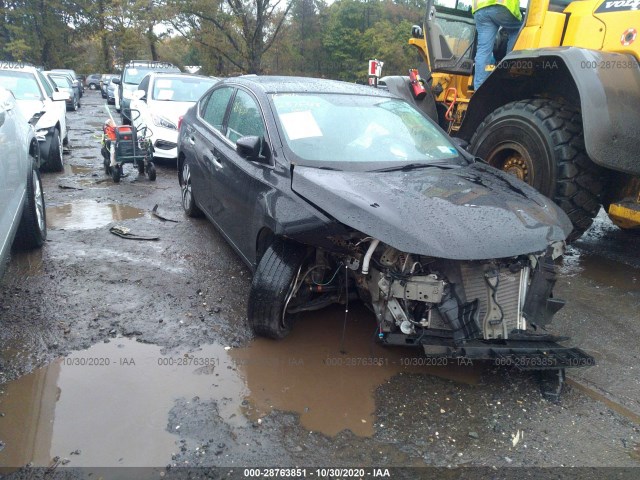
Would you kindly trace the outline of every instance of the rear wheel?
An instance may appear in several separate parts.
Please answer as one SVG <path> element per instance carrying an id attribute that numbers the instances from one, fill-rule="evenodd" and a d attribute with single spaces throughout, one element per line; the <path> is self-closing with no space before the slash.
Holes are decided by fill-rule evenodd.
<path id="1" fill-rule="evenodd" d="M 19 248 L 30 249 L 41 247 L 46 239 L 47 234 L 46 225 L 46 212 L 41 180 L 36 161 L 33 161 L 29 173 L 27 181 L 27 194 L 21 220 L 19 225 L 15 243 Z"/>
<path id="2" fill-rule="evenodd" d="M 289 334 L 293 325 L 293 318 L 287 314 L 287 307 L 296 293 L 296 283 L 300 281 L 305 272 L 303 266 L 306 257 L 307 249 L 302 245 L 277 239 L 266 251 L 259 263 L 252 281 L 248 304 L 248 319 L 251 326 L 256 335 L 277 339 L 283 338 Z"/>
<path id="3" fill-rule="evenodd" d="M 147 174 L 150 181 L 155 181 L 156 179 L 157 174 L 155 166 L 153 162 L 149 162 L 148 166 L 147 167 Z"/>
<path id="4" fill-rule="evenodd" d="M 185 160 L 179 173 L 179 181 L 181 188 L 181 200 L 184 211 L 190 217 L 198 217 L 202 216 L 202 212 L 195 202 L 192 185 L 192 181 L 190 168 L 187 162 Z"/>
<path id="5" fill-rule="evenodd" d="M 592 162 L 585 153 L 581 114 L 579 109 L 552 100 L 540 99 L 531 99 L 510 103 L 494 111 L 481 124 L 471 140 L 469 150 L 475 155 L 484 159 L 493 166 L 516 176 L 556 202 L 568 215 L 573 225 L 573 230 L 568 238 L 569 242 L 579 238 L 590 226 L 600 207 L 603 184 L 603 170 Z"/>
<path id="6" fill-rule="evenodd" d="M 112 178 L 114 183 L 119 183 L 122 175 L 122 166 L 118 165 L 117 165 L 110 167 L 111 173 Z"/>

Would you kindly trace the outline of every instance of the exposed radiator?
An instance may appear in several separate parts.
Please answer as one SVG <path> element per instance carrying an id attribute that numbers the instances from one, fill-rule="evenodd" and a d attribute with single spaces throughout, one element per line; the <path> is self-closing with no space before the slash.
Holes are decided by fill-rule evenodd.
<path id="1" fill-rule="evenodd" d="M 522 312 L 530 268 L 526 267 L 514 274 L 507 269 L 501 269 L 496 272 L 491 264 L 465 263 L 460 266 L 466 300 L 468 303 L 478 298 L 479 321 L 482 328 L 484 339 L 507 339 L 512 330 L 526 328 Z M 495 301 L 492 297 L 493 293 L 489 281 L 496 288 Z"/>

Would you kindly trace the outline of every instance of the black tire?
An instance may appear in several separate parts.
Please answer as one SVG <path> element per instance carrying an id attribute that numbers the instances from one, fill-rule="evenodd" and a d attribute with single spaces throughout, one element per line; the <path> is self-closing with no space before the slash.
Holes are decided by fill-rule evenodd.
<path id="1" fill-rule="evenodd" d="M 303 266 L 306 257 L 307 249 L 302 245 L 278 239 L 268 248 L 260 261 L 253 277 L 248 303 L 248 321 L 256 335 L 280 340 L 289 334 L 293 326 L 293 318 L 285 313 L 287 298 L 291 292 L 299 272 L 303 275 Z"/>
<path id="2" fill-rule="evenodd" d="M 150 181 L 155 181 L 157 175 L 156 168 L 153 162 L 149 162 L 148 166 L 147 167 L 147 174 Z"/>
<path id="3" fill-rule="evenodd" d="M 53 134 L 47 160 L 44 166 L 46 171 L 59 172 L 63 170 L 63 157 L 62 144 L 60 140 L 60 132 L 56 129 Z"/>
<path id="4" fill-rule="evenodd" d="M 196 205 L 191 179 L 190 167 L 185 160 L 178 172 L 179 174 L 179 183 L 181 187 L 181 202 L 184 210 L 187 216 L 194 218 L 203 216 L 203 211 Z"/>
<path id="5" fill-rule="evenodd" d="M 45 201 L 42 189 L 42 183 L 35 159 L 32 163 L 27 180 L 27 194 L 21 219 L 16 236 L 15 243 L 16 247 L 22 249 L 32 249 L 41 247 L 44 243 L 47 235 L 46 222 L 46 214 Z"/>
<path id="6" fill-rule="evenodd" d="M 117 165 L 113 167 L 110 167 L 112 179 L 114 183 L 119 183 L 122 175 L 122 166 Z"/>
<path id="7" fill-rule="evenodd" d="M 588 158 L 585 151 L 581 113 L 579 109 L 553 100 L 539 99 L 530 99 L 507 104 L 487 116 L 471 139 L 469 151 L 495 167 L 514 174 L 557 203 L 568 215 L 574 227 L 567 240 L 572 241 L 580 237 L 591 225 L 600 208 L 605 172 Z"/>
<path id="8" fill-rule="evenodd" d="M 72 109 L 73 111 L 77 111 L 79 107 L 79 102 L 78 98 L 74 97 L 73 106 L 72 104 Z"/>

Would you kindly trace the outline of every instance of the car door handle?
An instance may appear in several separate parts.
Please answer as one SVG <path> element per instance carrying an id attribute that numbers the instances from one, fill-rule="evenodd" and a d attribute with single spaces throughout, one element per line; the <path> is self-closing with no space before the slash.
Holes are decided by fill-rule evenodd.
<path id="1" fill-rule="evenodd" d="M 188 140 L 191 145 L 195 145 L 195 137 L 192 135 L 188 137 Z"/>
<path id="2" fill-rule="evenodd" d="M 218 155 L 218 152 L 214 151 L 211 151 L 212 161 L 215 166 L 219 169 L 223 168 L 223 165 Z"/>

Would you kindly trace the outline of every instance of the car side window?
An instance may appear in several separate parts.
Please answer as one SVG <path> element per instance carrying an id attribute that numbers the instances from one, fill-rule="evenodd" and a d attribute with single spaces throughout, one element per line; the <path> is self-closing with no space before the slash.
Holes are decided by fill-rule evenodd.
<path id="1" fill-rule="evenodd" d="M 233 89 L 229 87 L 223 87 L 212 92 L 206 104 L 202 113 L 203 119 L 211 126 L 222 133 L 224 133 L 223 127 L 223 123 L 229 100 L 233 92 Z"/>
<path id="2" fill-rule="evenodd" d="M 229 117 L 226 137 L 235 144 L 239 138 L 246 136 L 252 136 L 263 137 L 265 129 L 259 107 L 254 98 L 250 96 L 246 91 L 239 90 L 234 100 Z"/>
<path id="3" fill-rule="evenodd" d="M 42 85 L 43 86 L 47 96 L 50 97 L 53 95 L 53 88 L 50 83 L 44 76 L 40 71 L 35 72 L 38 76 Z"/>

